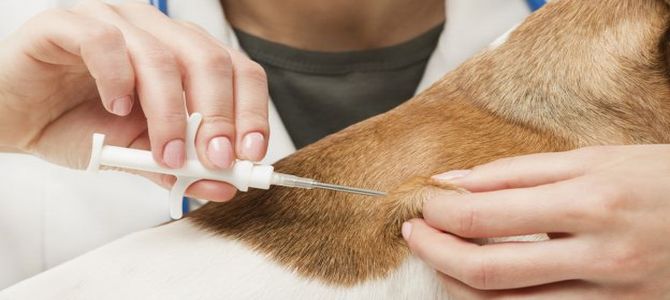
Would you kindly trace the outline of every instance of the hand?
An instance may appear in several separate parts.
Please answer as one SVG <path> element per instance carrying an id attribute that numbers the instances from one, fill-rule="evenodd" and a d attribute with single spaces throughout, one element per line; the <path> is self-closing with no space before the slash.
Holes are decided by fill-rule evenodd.
<path id="1" fill-rule="evenodd" d="M 49 161 L 73 168 L 84 168 L 88 161 L 92 133 L 97 132 L 107 134 L 107 143 L 118 146 L 151 149 L 155 160 L 162 165 L 177 169 L 184 163 L 186 111 L 203 113 L 204 120 L 196 138 L 197 155 L 205 166 L 212 169 L 228 168 L 236 158 L 259 160 L 265 155 L 269 133 L 267 115 L 268 88 L 263 68 L 243 55 L 223 46 L 203 30 L 191 24 L 171 20 L 149 5 L 133 2 L 116 6 L 96 1 L 86 1 L 69 10 L 51 10 L 36 16 L 0 45 L 0 148 L 10 148 L 40 156 Z M 203 181 L 195 184 L 187 191 L 191 195 L 212 200 L 229 200 L 236 190 L 227 184 Z M 175 178 L 154 174 L 142 174 L 164 185 L 171 186 Z"/>
<path id="2" fill-rule="evenodd" d="M 426 201 L 424 207 L 424 220 L 413 220 L 403 226 L 403 233 L 413 252 L 440 272 L 447 290 L 457 298 L 470 299 L 493 298 L 534 299 L 665 299 L 670 297 L 670 164 L 670 145 L 596 147 L 561 153 L 539 154 L 501 160 L 475 168 L 469 173 L 465 171 L 450 172 L 435 177 L 471 190 L 473 194 L 444 193 Z M 480 246 L 467 239 L 517 236 L 547 232 L 553 239 L 536 242 L 504 242 Z"/>

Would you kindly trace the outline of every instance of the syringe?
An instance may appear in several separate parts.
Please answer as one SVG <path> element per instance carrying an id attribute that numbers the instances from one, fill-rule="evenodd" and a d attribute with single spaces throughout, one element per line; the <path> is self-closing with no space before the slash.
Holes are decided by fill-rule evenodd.
<path id="1" fill-rule="evenodd" d="M 274 172 L 274 167 L 270 165 L 258 165 L 251 162 L 242 160 L 236 161 L 231 168 L 224 170 L 210 170 L 201 164 L 196 154 L 194 145 L 195 135 L 202 119 L 201 114 L 195 113 L 188 119 L 186 141 L 186 160 L 183 167 L 178 169 L 172 169 L 164 167 L 155 162 L 150 151 L 104 145 L 105 136 L 101 134 L 93 134 L 92 150 L 88 170 L 93 171 L 99 170 L 100 166 L 105 166 L 172 175 L 176 176 L 177 180 L 170 192 L 169 198 L 170 204 L 170 214 L 173 219 L 178 219 L 182 217 L 182 199 L 186 190 L 192 183 L 202 180 L 210 180 L 226 182 L 232 185 L 241 191 L 246 192 L 250 188 L 268 189 L 272 185 L 310 189 L 318 188 L 371 196 L 382 196 L 386 193 L 376 191 L 319 182 L 313 179 L 300 177 L 282 173 Z"/>

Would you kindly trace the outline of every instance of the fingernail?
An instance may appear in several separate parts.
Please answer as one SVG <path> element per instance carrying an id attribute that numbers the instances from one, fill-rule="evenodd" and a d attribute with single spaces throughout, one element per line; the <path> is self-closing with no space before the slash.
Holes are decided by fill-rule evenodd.
<path id="1" fill-rule="evenodd" d="M 163 156 L 163 160 L 166 165 L 171 168 L 181 168 L 183 165 L 185 157 L 185 145 L 184 141 L 179 139 L 175 139 L 167 143 L 164 148 Z"/>
<path id="2" fill-rule="evenodd" d="M 211 163 L 220 168 L 227 168 L 231 167 L 234 159 L 232 144 L 229 138 L 225 137 L 216 137 L 211 139 L 208 145 L 207 154 L 209 159 Z"/>
<path id="3" fill-rule="evenodd" d="M 432 178 L 441 181 L 446 181 L 448 182 L 453 181 L 464 178 L 472 172 L 472 170 L 453 170 L 455 171 L 450 171 L 445 173 L 433 176 Z"/>
<path id="4" fill-rule="evenodd" d="M 127 115 L 131 112 L 132 108 L 132 100 L 130 96 L 125 96 L 116 99 L 112 101 L 111 106 L 111 112 L 119 116 L 125 116 Z"/>
<path id="5" fill-rule="evenodd" d="M 404 222 L 402 226 L 401 232 L 403 237 L 405 240 L 409 240 L 410 236 L 411 236 L 412 230 L 413 225 L 409 222 Z"/>
<path id="6" fill-rule="evenodd" d="M 261 133 L 257 132 L 253 132 L 248 134 L 243 138 L 242 143 L 241 153 L 244 158 L 255 161 L 258 161 L 262 159 L 264 155 L 263 151 L 264 149 L 264 142 L 265 138 Z"/>

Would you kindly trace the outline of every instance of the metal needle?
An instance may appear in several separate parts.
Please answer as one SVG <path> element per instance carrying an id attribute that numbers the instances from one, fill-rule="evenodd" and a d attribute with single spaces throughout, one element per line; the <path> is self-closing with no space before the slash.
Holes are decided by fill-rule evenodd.
<path id="1" fill-rule="evenodd" d="M 310 178 L 299 177 L 297 176 L 274 172 L 272 179 L 272 184 L 275 185 L 308 189 L 316 188 L 356 194 L 371 196 L 385 196 L 387 193 L 372 190 L 339 185 L 320 182 Z"/>
<path id="2" fill-rule="evenodd" d="M 388 194 L 378 191 L 366 189 L 351 187 L 333 184 L 323 183 L 318 181 L 312 184 L 314 188 L 330 190 L 341 192 L 351 193 L 356 194 L 371 196 L 384 196 Z"/>

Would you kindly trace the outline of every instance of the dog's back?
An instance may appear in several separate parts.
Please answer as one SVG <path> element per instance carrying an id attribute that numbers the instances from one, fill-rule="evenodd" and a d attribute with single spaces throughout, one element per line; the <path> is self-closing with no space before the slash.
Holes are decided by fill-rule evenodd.
<path id="1" fill-rule="evenodd" d="M 442 291 L 433 271 L 414 259 L 406 262 L 389 277 L 346 288 L 296 276 L 294 271 L 277 264 L 265 255 L 251 250 L 248 246 L 232 239 L 217 237 L 198 228 L 186 219 L 130 235 L 7 289 L 0 295 L 0 299 L 197 299 L 377 299 L 403 298 L 438 299 Z"/>

